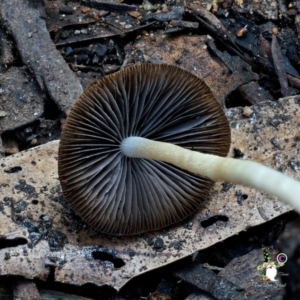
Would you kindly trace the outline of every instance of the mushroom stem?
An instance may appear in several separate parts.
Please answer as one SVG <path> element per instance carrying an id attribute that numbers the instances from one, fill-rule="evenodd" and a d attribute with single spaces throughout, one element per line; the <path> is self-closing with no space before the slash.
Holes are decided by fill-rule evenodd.
<path id="1" fill-rule="evenodd" d="M 132 136 L 124 139 L 121 145 L 121 150 L 124 155 L 131 157 L 150 159 L 167 162 L 183 169 L 199 175 L 205 176 L 215 181 L 225 181 L 250 186 L 267 193 L 276 196 L 281 200 L 292 206 L 300 213 L 300 202 L 297 195 L 300 195 L 300 182 L 277 171 L 253 161 L 241 160 L 196 152 L 168 143 L 150 140 L 145 138 Z"/>

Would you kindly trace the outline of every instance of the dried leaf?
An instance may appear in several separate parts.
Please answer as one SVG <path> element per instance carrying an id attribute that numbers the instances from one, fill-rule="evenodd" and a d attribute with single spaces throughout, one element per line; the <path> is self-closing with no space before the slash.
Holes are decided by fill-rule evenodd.
<path id="1" fill-rule="evenodd" d="M 218 183 L 214 187 L 208 199 L 201 207 L 198 213 L 183 222 L 160 231 L 129 237 L 112 237 L 99 234 L 76 217 L 62 196 L 57 173 L 57 154 L 58 140 L 0 160 L 2 170 L 0 198 L 0 210 L 1 214 L 0 233 L 1 239 L 19 245 L 0 249 L 1 275 L 10 274 L 20 275 L 30 278 L 46 279 L 49 274 L 49 266 L 55 267 L 55 281 L 80 285 L 90 282 L 99 285 L 107 284 L 119 290 L 131 278 L 150 270 L 168 264 L 214 244 L 251 227 L 262 223 L 290 210 L 289 206 L 266 194 L 244 186 Z M 232 143 L 229 157 L 238 152 L 245 159 L 252 159 L 282 171 L 300 180 L 298 155 L 297 151 L 300 138 L 300 130 L 297 124 L 300 117 L 300 97 L 291 97 L 275 102 L 270 101 L 262 102 L 252 106 L 253 113 L 250 118 L 244 118 L 242 108 L 234 108 L 227 111 L 232 130 Z"/>

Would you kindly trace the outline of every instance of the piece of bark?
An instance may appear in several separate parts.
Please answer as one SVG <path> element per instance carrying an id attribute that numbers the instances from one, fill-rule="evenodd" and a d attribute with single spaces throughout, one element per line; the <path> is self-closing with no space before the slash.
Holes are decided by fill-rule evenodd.
<path id="1" fill-rule="evenodd" d="M 5 156 L 5 152 L 3 147 L 1 135 L 0 136 L 0 158 Z"/>
<path id="2" fill-rule="evenodd" d="M 266 90 L 262 87 L 261 87 L 257 81 L 253 81 L 251 82 L 240 86 L 237 90 L 239 96 L 241 96 L 237 98 L 242 99 L 252 105 L 259 102 L 267 100 L 274 100 L 272 95 Z"/>
<path id="3" fill-rule="evenodd" d="M 36 286 L 34 282 L 30 280 L 24 279 L 19 279 L 18 281 L 17 279 L 13 285 L 13 290 L 14 300 L 29 300 L 27 299 L 36 300 L 42 300 L 42 299 Z"/>
<path id="4" fill-rule="evenodd" d="M 190 264 L 184 268 L 174 274 L 179 279 L 198 288 L 200 291 L 204 291 L 215 299 L 253 299 L 257 298 L 247 296 L 247 293 L 244 289 L 221 276 L 219 276 L 211 270 L 205 268 L 201 265 Z"/>
<path id="5" fill-rule="evenodd" d="M 291 75 L 288 74 L 287 76 L 290 84 L 292 88 L 293 87 L 297 89 L 300 90 L 300 79 Z"/>
<path id="6" fill-rule="evenodd" d="M 13 54 L 13 50 L 12 41 L 9 40 L 7 35 L 5 31 L 2 29 L 0 29 L 0 64 L 5 67 L 14 63 L 16 59 L 15 55 Z"/>
<path id="7" fill-rule="evenodd" d="M 40 117 L 44 111 L 44 103 L 43 94 L 38 84 L 31 74 L 23 68 L 12 66 L 7 69 L 0 70 L 0 80 L 1 84 L 0 95 L 0 111 L 6 112 L 6 115 L 0 118 L 0 132 L 9 130 L 13 130 L 18 127 L 23 126 L 36 120 Z"/>
<path id="8" fill-rule="evenodd" d="M 244 78 L 241 80 L 248 82 L 253 78 L 259 79 L 258 78 L 258 76 L 254 73 L 252 71 L 250 65 L 240 58 L 240 56 L 235 55 L 231 55 L 229 52 L 225 51 L 220 51 L 217 47 L 214 41 L 215 40 L 210 40 L 206 43 L 210 51 L 218 57 L 226 66 L 231 74 L 240 78 Z"/>
<path id="9" fill-rule="evenodd" d="M 283 59 L 280 46 L 279 46 L 276 35 L 272 35 L 272 41 L 271 48 L 274 66 L 275 66 L 275 70 L 281 87 L 281 92 L 283 96 L 287 96 L 291 93 L 289 93 L 288 85 L 287 76 Z"/>
<path id="10" fill-rule="evenodd" d="M 62 57 L 54 45 L 47 30 L 44 18 L 46 18 L 43 1 L 36 1 L 2 0 L 0 3 L 0 13 L 4 24 L 13 36 L 23 61 L 34 74 L 42 90 L 47 91 L 51 97 L 62 111 L 67 111 L 82 93 L 82 87 L 79 80 L 67 65 Z"/>
<path id="11" fill-rule="evenodd" d="M 259 33 L 258 39 L 258 43 L 257 48 L 254 48 L 254 51 L 257 51 L 258 49 L 258 53 L 255 54 L 258 55 L 259 55 L 269 61 L 270 64 L 271 62 L 268 58 L 272 59 L 271 47 L 269 41 L 268 41 L 260 34 Z"/>

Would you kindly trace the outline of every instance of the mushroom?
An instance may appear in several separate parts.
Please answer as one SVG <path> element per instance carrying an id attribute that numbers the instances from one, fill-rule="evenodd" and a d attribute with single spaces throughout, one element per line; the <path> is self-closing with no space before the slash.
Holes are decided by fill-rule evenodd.
<path id="1" fill-rule="evenodd" d="M 294 195 L 300 195 L 300 182 L 256 162 L 226 158 L 230 144 L 230 126 L 221 106 L 205 83 L 197 77 L 182 69 L 174 66 L 145 64 L 130 67 L 102 78 L 87 88 L 73 107 L 66 121 L 62 134 L 59 149 L 58 168 L 63 194 L 77 215 L 102 233 L 123 235 L 134 234 L 159 229 L 180 221 L 197 210 L 208 194 L 215 181 L 229 181 L 251 186 L 276 196 L 300 210 L 300 204 Z"/>

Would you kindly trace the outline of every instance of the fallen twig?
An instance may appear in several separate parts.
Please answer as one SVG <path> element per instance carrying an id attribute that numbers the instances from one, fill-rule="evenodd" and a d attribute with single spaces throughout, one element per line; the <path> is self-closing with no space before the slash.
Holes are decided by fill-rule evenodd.
<path id="1" fill-rule="evenodd" d="M 59 52 L 56 49 L 50 37 L 43 17 L 45 14 L 43 3 L 38 0 L 34 6 L 28 1 L 8 0 L 4 0 L 0 2 L 0 13 L 5 26 L 9 29 L 14 38 L 23 61 L 35 76 L 42 90 L 46 91 L 62 111 L 66 111 L 77 99 L 82 92 L 82 87 L 79 80 L 70 69 Z"/>
<path id="2" fill-rule="evenodd" d="M 124 12 L 124 13 L 137 10 L 136 9 L 136 6 L 132 5 L 122 4 L 117 4 L 100 1 L 90 0 L 83 0 L 81 1 L 85 6 L 99 10 L 104 10 L 112 12 L 116 12 L 120 13 Z"/>

